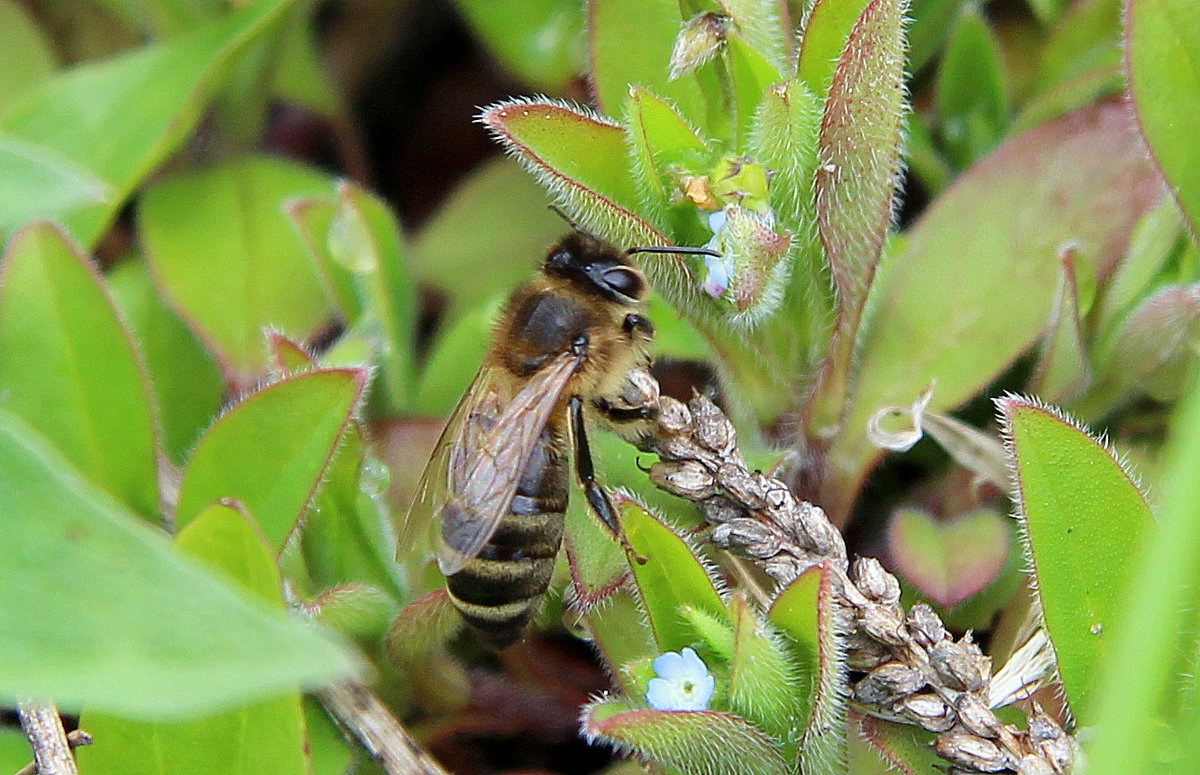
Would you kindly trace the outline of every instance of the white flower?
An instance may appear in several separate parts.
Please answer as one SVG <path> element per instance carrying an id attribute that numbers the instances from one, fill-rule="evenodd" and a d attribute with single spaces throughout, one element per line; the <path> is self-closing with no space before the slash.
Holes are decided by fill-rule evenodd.
<path id="1" fill-rule="evenodd" d="M 654 660 L 653 666 L 657 676 L 649 681 L 646 698 L 652 709 L 668 711 L 693 711 L 706 710 L 715 690 L 715 679 L 709 672 L 703 660 L 690 648 L 685 648 L 680 652 L 666 652 Z"/>

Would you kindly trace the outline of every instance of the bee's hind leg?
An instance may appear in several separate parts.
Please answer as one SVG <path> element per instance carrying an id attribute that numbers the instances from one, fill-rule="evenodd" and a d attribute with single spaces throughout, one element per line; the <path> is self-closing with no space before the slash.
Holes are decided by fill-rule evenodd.
<path id="1" fill-rule="evenodd" d="M 629 542 L 611 499 L 596 480 L 594 466 L 586 433 L 583 410 L 583 400 L 577 395 L 573 395 L 569 400 L 571 426 L 575 449 L 575 463 L 576 471 L 590 507 L 618 539 L 629 554 L 639 563 L 646 563 L 646 558 L 637 553 Z"/>

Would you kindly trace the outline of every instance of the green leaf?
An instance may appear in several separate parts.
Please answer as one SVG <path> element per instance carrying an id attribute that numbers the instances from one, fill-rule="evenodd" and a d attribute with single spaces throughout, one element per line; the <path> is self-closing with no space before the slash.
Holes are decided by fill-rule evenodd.
<path id="1" fill-rule="evenodd" d="M 1074 3 L 1056 21 L 1047 39 L 1038 43 L 1039 56 L 1030 86 L 1032 94 L 1024 99 L 1019 113 L 1010 126 L 1010 133 L 1017 134 L 1098 101 L 1106 95 L 1117 95 L 1125 91 L 1125 84 L 1121 64 L 1121 0 L 1082 0 Z M 1015 84 L 1020 61 L 1011 56 L 1006 59 Z"/>
<path id="2" fill-rule="evenodd" d="M 302 106 L 331 120 L 335 125 L 335 131 L 343 131 L 341 122 L 345 121 L 346 107 L 329 71 L 324 64 L 322 52 L 316 39 L 316 23 L 306 15 L 302 15 L 283 27 L 283 39 L 279 44 L 279 61 L 275 64 L 273 90 L 273 96 L 283 101 Z"/>
<path id="3" fill-rule="evenodd" d="M 773 172 L 770 184 L 770 203 L 776 215 L 785 226 L 810 240 L 815 232 L 816 215 L 814 197 L 814 185 L 818 163 L 817 149 L 821 118 L 821 109 L 816 97 L 798 79 L 768 89 L 760 105 L 751 130 L 750 153 L 755 160 Z"/>
<path id="4" fill-rule="evenodd" d="M 582 732 L 591 740 L 601 739 L 614 745 L 620 750 L 634 751 L 689 775 L 726 775 L 731 772 L 746 775 L 789 775 L 792 771 L 766 735 L 743 719 L 731 714 L 708 711 L 663 711 L 636 709 L 619 700 L 606 700 L 585 705 L 582 721 Z"/>
<path id="5" fill-rule="evenodd" d="M 1139 119 L 1139 126 L 1165 177 L 1172 187 L 1190 221 L 1193 236 L 1200 234 L 1200 161 L 1194 152 L 1194 140 L 1200 130 L 1200 18 L 1189 0 L 1126 0 L 1126 45 L 1129 91 Z"/>
<path id="6" fill-rule="evenodd" d="M 686 542 L 639 505 L 623 497 L 618 504 L 624 528 L 632 549 L 646 561 L 631 558 L 630 565 L 639 596 L 645 608 L 659 648 L 663 651 L 677 651 L 700 641 L 700 636 L 679 612 L 681 606 L 688 605 L 722 618 L 727 616 L 724 605 L 707 570 Z"/>
<path id="7" fill-rule="evenodd" d="M 965 0 L 911 0 L 910 7 L 911 22 L 908 35 L 910 44 L 909 66 L 913 74 L 920 74 L 927 64 L 943 49 L 946 39 L 953 27 L 953 22 Z"/>
<path id="8" fill-rule="evenodd" d="M 900 165 L 900 147 L 906 109 L 904 79 L 904 18 L 908 0 L 872 0 L 854 25 L 836 66 L 820 131 L 815 199 L 820 233 L 838 297 L 839 313 L 828 368 L 813 403 L 813 424 L 820 436 L 841 418 L 860 317 L 892 218 L 893 198 Z"/>
<path id="9" fill-rule="evenodd" d="M 654 642 L 653 635 L 637 602 L 629 593 L 617 592 L 606 597 L 604 604 L 592 608 L 586 615 L 584 621 L 585 637 L 589 638 L 620 688 L 629 696 L 634 696 L 645 691 L 647 678 L 640 679 L 624 666 L 632 664 L 645 664 L 660 653 Z"/>
<path id="10" fill-rule="evenodd" d="M 200 719 L 170 723 L 137 722 L 98 712 L 85 711 L 80 721 L 96 741 L 78 756 L 82 775 L 187 775 L 217 772 L 239 775 L 268 772 L 283 775 L 304 775 L 307 771 L 306 740 L 300 693 L 293 693 Z M 232 505 L 212 504 L 177 536 L 178 547 L 257 600 L 278 611 L 285 610 L 279 578 L 272 554 L 246 516 Z"/>
<path id="11" fill-rule="evenodd" d="M 1084 315 L 1094 290 L 1094 279 L 1088 277 L 1082 290 L 1078 270 L 1090 271 L 1090 267 L 1077 265 L 1073 248 L 1064 248 L 1061 258 L 1062 268 L 1059 280 L 1059 286 L 1047 329 L 1043 335 L 1039 360 L 1035 372 L 1028 385 L 1030 391 L 1049 401 L 1060 402 L 1078 395 L 1092 379 L 1083 324 Z"/>
<path id="12" fill-rule="evenodd" d="M 0 0 L 0 115 L 23 92 L 34 86 L 52 73 L 56 66 L 56 58 L 50 41 L 38 27 L 21 4 L 12 0 Z"/>
<path id="13" fill-rule="evenodd" d="M 385 591 L 398 600 L 403 598 L 395 559 L 395 536 L 388 519 L 387 506 L 380 501 L 387 484 L 387 472 L 382 463 L 368 455 L 362 427 L 355 421 L 346 430 L 310 514 L 306 517 L 302 539 L 304 555 L 311 579 L 317 590 L 360 582 L 367 582 Z"/>
<path id="14" fill-rule="evenodd" d="M 678 179 L 681 171 L 692 171 L 696 174 L 706 173 L 714 160 L 705 140 L 669 102 L 639 87 L 632 87 L 625 107 L 631 164 L 642 200 L 646 203 L 655 223 L 664 224 L 670 219 L 670 233 L 677 235 L 688 234 L 689 230 L 698 237 L 696 210 L 688 200 L 682 207 L 672 207 L 682 181 Z"/>
<path id="15" fill-rule="evenodd" d="M 70 710 L 86 703 L 90 709 L 143 718 L 200 713 L 286 692 L 298 685 L 314 686 L 349 677 L 357 668 L 357 659 L 339 644 L 310 627 L 248 598 L 172 549 L 161 535 L 138 521 L 130 511 L 88 483 L 44 438 L 10 414 L 0 412 L 0 540 L 8 553 L 0 568 L 0 630 L 8 634 L 0 643 L 0 694 L 8 703 L 20 696 L 50 697 Z"/>
<path id="16" fill-rule="evenodd" d="M 1126 586 L 1116 624 L 1110 631 L 1108 668 L 1097 672 L 1100 681 L 1094 703 L 1097 735 L 1088 741 L 1088 772 L 1103 775 L 1160 770 L 1163 745 L 1156 728 L 1165 699 L 1177 691 L 1182 678 L 1177 671 L 1179 654 L 1195 654 L 1196 594 L 1200 565 L 1194 561 L 1200 551 L 1200 521 L 1195 518 L 1196 503 L 1200 502 L 1200 478 L 1194 475 L 1200 464 L 1200 386 L 1194 379 L 1173 420 L 1161 475 L 1159 521 Z M 1195 716 L 1178 730 L 1184 750 L 1192 748 Z M 1194 762 L 1194 751 L 1187 751 L 1180 763 Z M 1187 684 L 1194 684 L 1194 677 L 1183 677 Z M 1185 768 L 1174 768 L 1173 772 L 1187 772 Z"/>
<path id="17" fill-rule="evenodd" d="M 581 55 L 584 20 L 581 5 L 575 0 L 531 0 L 519 3 L 497 3 L 490 0 L 456 0 L 455 6 L 503 67 L 538 92 L 561 93 L 569 91 L 570 83 L 582 69 Z"/>
<path id="18" fill-rule="evenodd" d="M 1103 332 L 1121 320 L 1143 299 L 1174 253 L 1184 226 L 1177 200 L 1167 195 L 1141 218 L 1131 236 L 1128 251 L 1114 270 L 1114 274 L 1103 288 L 1103 296 L 1099 299 L 1097 329 Z"/>
<path id="19" fill-rule="evenodd" d="M 705 126 L 709 118 L 709 110 L 694 73 L 673 80 L 669 79 L 670 62 L 676 39 L 684 24 L 677 0 L 588 0 L 588 37 L 591 82 L 600 110 L 609 115 L 620 115 L 632 86 L 638 86 L 670 100 L 694 124 Z"/>
<path id="20" fill-rule="evenodd" d="M 815 0 L 805 20 L 805 25 L 801 32 L 798 68 L 798 77 L 812 93 L 823 99 L 828 93 L 834 78 L 835 71 L 846 47 L 851 31 L 871 0 Z"/>
<path id="21" fill-rule="evenodd" d="M 914 508 L 901 508 L 893 514 L 888 533 L 888 547 L 894 561 L 904 576 L 916 586 L 925 597 L 943 609 L 951 609 L 979 592 L 993 582 L 1005 566 L 1010 542 L 1007 527 L 1002 517 L 994 511 L 983 509 L 960 515 L 952 520 L 936 520 L 931 515 Z"/>
<path id="22" fill-rule="evenodd" d="M 147 519 L 158 520 L 160 511 L 155 457 L 157 439 L 147 380 L 137 351 L 97 271 L 57 227 L 39 222 L 19 232 L 8 245 L 0 272 L 0 387 L 6 408 L 40 429 L 61 451 L 99 485 Z"/>
<path id="23" fill-rule="evenodd" d="M 264 371 L 266 360 L 263 329 L 269 326 L 302 340 L 313 335 L 327 323 L 332 313 L 315 271 L 281 207 L 290 197 L 328 194 L 331 182 L 318 172 L 269 157 L 244 157 L 198 172 L 186 173 L 153 186 L 144 196 L 139 213 L 139 225 L 148 260 L 165 296 L 213 351 L 233 380 L 245 387 Z"/>
<path id="24" fill-rule="evenodd" d="M 406 262 L 399 227 L 389 208 L 377 198 L 354 184 L 344 182 L 338 185 L 339 208 L 329 230 L 330 251 L 336 261 L 356 276 L 365 323 L 380 339 L 379 352 L 380 376 L 378 395 L 383 405 L 385 414 L 394 414 L 410 405 L 415 387 L 414 340 L 417 311 L 416 290 Z"/>
<path id="25" fill-rule="evenodd" d="M 331 307 L 335 309 L 342 320 L 348 322 L 357 320 L 361 314 L 361 304 L 356 291 L 352 274 L 331 256 L 329 242 L 330 228 L 338 212 L 332 201 L 327 199 L 298 197 L 286 201 L 282 207 L 299 235 Z"/>
<path id="26" fill-rule="evenodd" d="M 791 74 L 791 46 L 790 23 L 786 16 L 787 6 L 770 0 L 720 0 L 720 5 L 733 21 L 739 38 L 769 64 L 776 73 L 775 80 L 779 80 L 783 74 Z"/>
<path id="27" fill-rule="evenodd" d="M 210 503 L 221 498 L 233 498 L 243 503 L 259 524 L 268 542 L 278 553 L 309 504 L 364 393 L 367 377 L 363 370 L 341 369 L 311 372 L 283 380 L 253 393 L 221 417 L 202 437 L 183 474 L 175 518 L 177 526 L 184 527 Z"/>
<path id="28" fill-rule="evenodd" d="M 115 194 L 105 202 L 72 212 L 66 222 L 71 232 L 89 247 L 99 239 L 127 197 L 193 131 L 205 105 L 243 53 L 272 30 L 275 23 L 299 0 L 269 0 L 246 5 L 232 14 L 187 35 L 97 63 L 84 65 L 48 78 L 16 102 L 0 119 L 0 132 L 34 142 L 105 182 Z"/>
<path id="29" fill-rule="evenodd" d="M 303 702 L 310 753 L 312 762 L 311 775 L 345 775 L 350 771 L 356 755 L 356 751 L 343 734 L 341 729 L 325 710 L 315 699 L 305 696 Z"/>
<path id="30" fill-rule="evenodd" d="M 1097 276 L 1105 276 L 1125 251 L 1132 228 L 1161 197 L 1161 185 L 1137 145 L 1127 107 L 1105 103 L 1041 127 L 1010 141 L 958 179 L 912 228 L 872 292 L 871 319 L 859 345 L 856 395 L 843 432 L 834 440 L 827 470 L 845 472 L 829 478 L 821 502 L 836 522 L 877 451 L 870 448 L 865 431 L 869 418 L 881 407 L 909 404 L 934 378 L 938 383 L 929 409 L 942 412 L 961 404 L 995 379 L 1044 331 L 1056 292 L 1061 247 L 1075 244 L 1075 258 Z"/>
<path id="31" fill-rule="evenodd" d="M 113 295 L 144 356 L 155 397 L 165 450 L 173 462 L 181 462 L 194 446 L 201 433 L 219 411 L 224 396 L 225 384 L 216 361 L 192 332 L 159 295 L 145 262 L 138 257 L 121 262 L 107 278 Z"/>
<path id="32" fill-rule="evenodd" d="M 729 666 L 728 700 L 730 709 L 770 735 L 781 744 L 783 756 L 790 760 L 794 758 L 807 721 L 810 699 L 797 691 L 798 671 L 782 638 L 778 636 L 771 625 L 763 621 L 744 596 L 739 594 L 732 597 L 731 604 L 735 625 L 732 659 Z"/>
<path id="33" fill-rule="evenodd" d="M 663 244 L 666 238 L 637 215 L 639 197 L 627 162 L 626 133 L 620 126 L 592 112 L 555 102 L 515 100 L 492 105 L 483 111 L 479 119 L 493 134 L 494 139 L 515 156 L 525 169 L 584 227 L 622 246 Z"/>
<path id="34" fill-rule="evenodd" d="M 843 771 L 846 754 L 846 671 L 842 631 L 837 620 L 837 606 L 834 600 L 832 572 L 821 564 L 809 569 L 778 595 L 768 614 L 768 619 L 788 637 L 794 661 L 800 670 L 794 691 L 800 704 L 797 714 L 808 717 L 800 752 L 800 770 L 805 773 L 835 773 Z"/>
<path id="35" fill-rule="evenodd" d="M 447 319 L 454 322 L 477 313 L 479 308 L 494 299 L 499 290 L 511 288 L 529 278 L 545 255 L 549 245 L 569 228 L 560 217 L 546 207 L 546 194 L 513 159 L 502 157 L 482 165 L 456 188 L 417 234 L 411 249 L 413 271 L 421 282 L 431 284 L 451 296 Z M 473 281 L 483 273 L 490 279 L 487 283 Z M 512 217 L 515 212 L 521 212 L 521 218 Z"/>
<path id="36" fill-rule="evenodd" d="M 937 87 L 937 108 L 942 136 L 948 153 L 959 168 L 965 168 L 996 146 L 1003 134 L 1008 120 L 1008 104 L 1004 73 L 999 46 L 978 6 L 968 3 L 959 16 L 939 67 Z"/>
<path id="37" fill-rule="evenodd" d="M 1112 627 L 1125 597 L 1138 552 L 1153 528 L 1153 517 L 1137 482 L 1106 447 L 1068 419 L 1032 400 L 1011 396 L 997 400 L 1016 481 L 1015 497 L 1032 564 L 1033 583 L 1040 599 L 1046 629 L 1054 645 L 1063 686 L 1075 717 L 1083 724 L 1092 724 L 1094 708 L 1089 698 L 1106 644 L 1105 631 Z"/>
<path id="38" fill-rule="evenodd" d="M 423 372 L 412 408 L 413 413 L 422 416 L 447 417 L 466 392 L 485 357 L 493 332 L 493 324 L 499 313 L 505 298 L 494 296 L 490 301 L 481 303 L 467 313 L 435 341 Z"/>
<path id="39" fill-rule="evenodd" d="M 107 202 L 112 198 L 113 192 L 102 182 L 87 171 L 40 145 L 9 136 L 0 134 L 0 243 L 4 242 L 9 233 L 25 223 L 38 218 L 62 218 L 79 209 Z"/>
<path id="40" fill-rule="evenodd" d="M 0 730 L 0 771 L 9 772 L 17 772 L 33 761 L 34 754 L 31 745 L 19 727 L 2 726 Z"/>

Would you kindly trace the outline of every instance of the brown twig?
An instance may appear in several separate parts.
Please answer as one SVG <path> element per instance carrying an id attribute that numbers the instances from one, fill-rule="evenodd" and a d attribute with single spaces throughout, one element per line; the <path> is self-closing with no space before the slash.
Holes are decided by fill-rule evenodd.
<path id="1" fill-rule="evenodd" d="M 76 763 L 71 751 L 76 746 L 91 744 L 91 737 L 81 730 L 75 730 L 68 735 L 65 731 L 56 707 L 52 704 L 23 700 L 18 703 L 18 713 L 22 728 L 33 749 L 35 760 L 19 771 L 16 775 L 31 775 L 36 772 L 42 775 L 77 775 Z"/>
<path id="2" fill-rule="evenodd" d="M 955 641 L 932 608 L 918 603 L 906 613 L 899 603 L 899 581 L 871 557 L 848 562 L 843 538 L 819 507 L 796 499 L 783 482 L 748 469 L 738 449 L 733 425 L 713 402 L 699 395 L 686 405 L 665 396 L 657 399 L 658 412 L 650 434 L 638 445 L 662 458 L 650 468 L 651 479 L 664 490 L 693 501 L 712 527 L 712 543 L 755 561 L 783 588 L 813 566 L 824 563 L 835 572 L 836 602 L 853 621 L 846 643 L 849 668 L 864 675 L 851 689 L 856 705 L 869 714 L 922 727 L 939 735 L 935 750 L 959 772 L 1017 772 L 1023 775 L 1063 775 L 1077 758 L 1078 744 L 1047 714 L 1035 705 L 1027 730 L 1000 722 L 989 703 L 991 661 L 967 635 Z"/>
<path id="3" fill-rule="evenodd" d="M 389 775 L 449 775 L 429 754 L 421 749 L 400 723 L 368 688 L 360 684 L 347 683 L 319 692 L 318 696 L 324 706 L 349 733 L 353 735 Z"/>

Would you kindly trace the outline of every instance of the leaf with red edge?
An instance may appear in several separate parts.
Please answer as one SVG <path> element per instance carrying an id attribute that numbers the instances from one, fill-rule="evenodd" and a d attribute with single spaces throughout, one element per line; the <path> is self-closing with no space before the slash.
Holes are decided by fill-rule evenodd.
<path id="1" fill-rule="evenodd" d="M 419 664 L 433 652 L 441 648 L 463 628 L 463 620 L 451 602 L 448 591 L 442 588 L 422 596 L 405 607 L 395 618 L 389 630 L 387 644 L 389 654 L 399 665 L 408 666 Z"/>
<path id="2" fill-rule="evenodd" d="M 811 92 L 821 97 L 827 94 L 832 83 L 839 58 L 842 54 L 851 31 L 870 0 L 815 0 L 804 20 L 805 25 L 802 31 L 798 67 L 798 76 Z"/>
<path id="3" fill-rule="evenodd" d="M 888 533 L 889 551 L 906 578 L 910 581 L 931 601 L 943 608 L 950 609 L 979 592 L 995 580 L 1005 565 L 1010 542 L 1008 530 L 1002 517 L 991 510 L 980 510 L 959 516 L 949 521 L 940 521 L 917 509 L 903 508 L 894 512 Z"/>
<path id="4" fill-rule="evenodd" d="M 1075 258 L 1103 279 L 1125 253 L 1134 225 L 1161 198 L 1161 184 L 1137 142 L 1128 106 L 1105 102 L 1038 128 L 1010 141 L 958 179 L 920 218 L 874 288 L 870 319 L 858 349 L 857 385 L 845 429 L 835 440 L 825 467 L 836 474 L 822 485 L 822 505 L 835 521 L 841 519 L 878 451 L 871 449 L 866 433 L 869 419 L 880 407 L 907 404 L 935 379 L 937 386 L 929 409 L 942 412 L 961 404 L 999 376 L 1044 331 L 1056 292 L 1060 249 L 1069 242 L 1076 246 Z"/>
<path id="5" fill-rule="evenodd" d="M 258 522 L 269 543 L 279 552 L 319 487 L 337 447 L 363 397 L 369 375 L 363 369 L 329 369 L 291 377 L 253 393 L 219 419 L 201 439 L 184 472 L 175 516 L 177 526 L 185 526 L 208 504 L 221 498 L 234 498 L 242 502 Z"/>
<path id="6" fill-rule="evenodd" d="M 946 765 L 946 761 L 937 756 L 933 748 L 934 734 L 914 725 L 902 724 L 868 716 L 860 717 L 861 736 L 886 763 L 904 775 L 926 775 L 942 770 Z"/>
<path id="7" fill-rule="evenodd" d="M 1200 132 L 1200 20 L 1193 0 L 1126 0 L 1126 67 L 1130 94 L 1141 131 L 1191 223 L 1192 236 L 1200 235 L 1200 159 L 1195 152 L 1195 139 Z"/>
<path id="8" fill-rule="evenodd" d="M 637 709 L 619 700 L 605 700 L 586 705 L 582 718 L 582 732 L 590 741 L 603 740 L 625 751 L 634 751 L 689 775 L 712 775 L 730 773 L 746 775 L 789 775 L 793 770 L 777 751 L 772 741 L 761 731 L 738 716 L 714 711 L 665 711 Z"/>
<path id="9" fill-rule="evenodd" d="M 666 238 L 638 215 L 639 196 L 629 167 L 626 132 L 610 120 L 588 110 L 546 100 L 515 100 L 495 104 L 485 109 L 479 119 L 492 133 L 495 139 L 519 161 L 582 226 L 622 246 L 665 244 Z"/>
<path id="10" fill-rule="evenodd" d="M 815 191 L 818 226 L 838 296 L 838 323 L 829 372 L 821 387 L 813 417 L 818 429 L 838 421 L 843 407 L 852 349 L 862 311 L 892 218 L 894 195 L 900 169 L 900 149 L 906 111 L 904 76 L 906 0 L 872 0 L 855 24 L 839 60 L 828 95 L 819 138 Z"/>
<path id="11" fill-rule="evenodd" d="M 160 513 L 156 467 L 157 435 L 148 381 L 140 355 L 97 270 L 58 226 L 36 222 L 17 233 L 10 242 L 0 265 L 0 395 L 3 406 L 39 429 L 94 482 L 148 519 L 158 520 Z"/>
<path id="12" fill-rule="evenodd" d="M 282 377 L 310 370 L 316 367 L 316 361 L 313 355 L 301 345 L 281 332 L 271 331 L 266 334 L 271 369 L 278 377 Z"/>
<path id="13" fill-rule="evenodd" d="M 1141 548 L 1154 528 L 1153 515 L 1135 478 L 1102 442 L 1055 410 L 1031 399 L 1015 395 L 996 400 L 1016 480 L 1014 498 L 1023 527 L 1032 578 L 1041 606 L 1045 627 L 1054 645 L 1063 686 L 1074 716 L 1085 726 L 1093 721 L 1088 694 L 1095 682 L 1107 642 L 1104 634 L 1115 622 L 1128 595 L 1130 579 Z"/>

